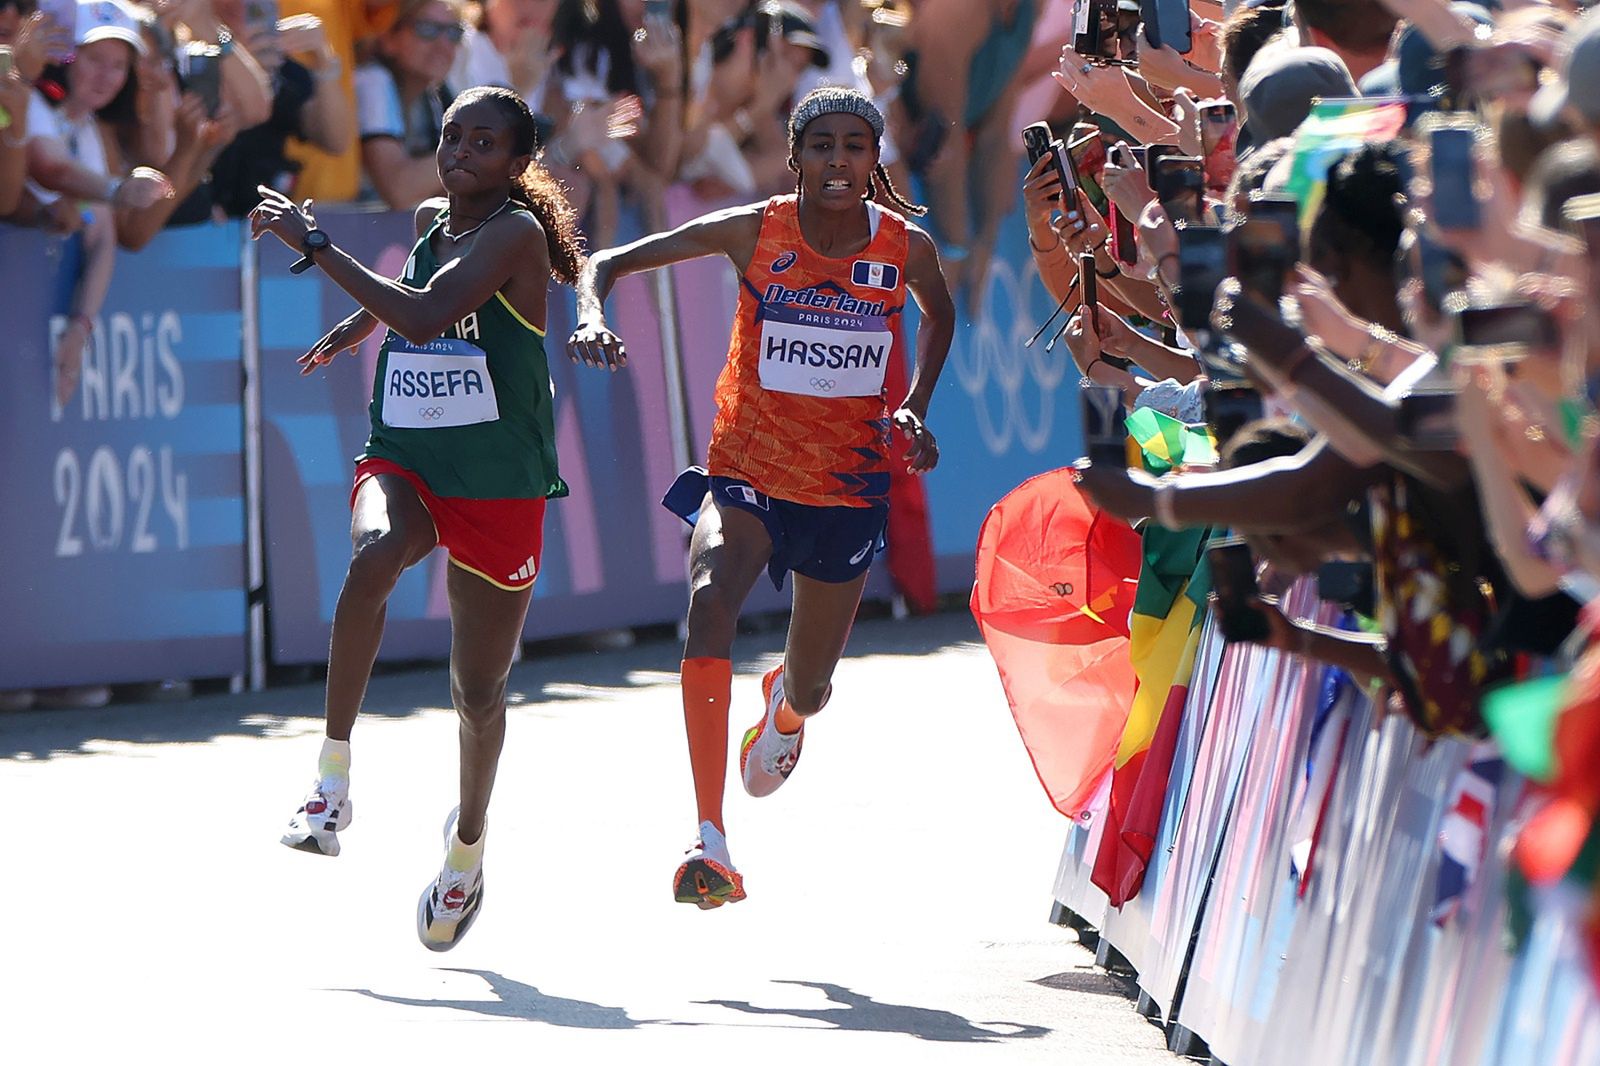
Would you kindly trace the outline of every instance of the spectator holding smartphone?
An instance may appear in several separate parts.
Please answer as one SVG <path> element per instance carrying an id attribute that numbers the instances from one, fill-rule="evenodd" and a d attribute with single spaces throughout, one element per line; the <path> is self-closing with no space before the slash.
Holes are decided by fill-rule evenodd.
<path id="1" fill-rule="evenodd" d="M 287 155 L 288 140 L 293 136 L 337 156 L 354 141 L 354 112 L 339 86 L 340 61 L 333 51 L 320 21 L 313 15 L 297 15 L 279 21 L 277 4 L 261 0 L 216 0 L 218 13 L 227 23 L 241 27 L 253 55 L 270 77 L 273 88 L 273 106 L 269 120 L 241 132 L 220 154 L 212 166 L 211 196 L 215 207 L 228 217 L 244 217 L 260 201 L 259 185 L 290 193 L 298 164 Z M 290 56 L 294 55 L 316 56 L 314 71 Z"/>
<path id="2" fill-rule="evenodd" d="M 402 0 L 394 26 L 378 39 L 376 60 L 357 69 L 355 80 L 358 126 L 365 177 L 363 199 L 380 199 L 394 210 L 408 209 L 421 200 L 441 193 L 435 155 L 445 112 L 455 95 L 446 82 L 464 32 L 456 0 Z"/>

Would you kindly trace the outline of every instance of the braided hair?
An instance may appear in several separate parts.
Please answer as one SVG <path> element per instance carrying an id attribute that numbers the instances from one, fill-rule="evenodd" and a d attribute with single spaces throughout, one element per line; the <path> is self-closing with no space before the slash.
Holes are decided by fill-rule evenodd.
<path id="1" fill-rule="evenodd" d="M 544 231 L 549 251 L 552 275 L 563 284 L 574 285 L 585 264 L 584 240 L 579 230 L 579 219 L 562 186 L 537 159 L 537 123 L 529 107 L 519 94 L 501 87 L 479 86 L 465 91 L 456 97 L 450 108 L 452 112 L 472 103 L 487 101 L 497 108 L 512 130 L 512 154 L 534 156 L 525 170 L 513 179 L 510 199 L 528 208 L 539 221 Z"/>

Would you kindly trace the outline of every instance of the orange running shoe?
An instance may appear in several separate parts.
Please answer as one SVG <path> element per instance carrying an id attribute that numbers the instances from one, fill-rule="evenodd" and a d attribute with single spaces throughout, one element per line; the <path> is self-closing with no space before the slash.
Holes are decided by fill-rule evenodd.
<path id="1" fill-rule="evenodd" d="M 714 909 L 726 903 L 740 902 L 746 898 L 742 877 L 732 863 L 724 835 L 708 820 L 699 825 L 699 836 L 675 874 L 675 898 L 678 902 L 695 904 L 705 910 Z"/>

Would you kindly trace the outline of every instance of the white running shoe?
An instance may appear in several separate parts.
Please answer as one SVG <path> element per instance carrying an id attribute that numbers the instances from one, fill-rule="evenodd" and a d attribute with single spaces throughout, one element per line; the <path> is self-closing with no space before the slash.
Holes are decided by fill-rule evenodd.
<path id="1" fill-rule="evenodd" d="M 479 914 L 483 895 L 482 858 L 468 871 L 459 871 L 451 868 L 447 861 L 442 863 L 439 875 L 424 891 L 419 899 L 417 919 L 417 932 L 422 944 L 431 950 L 440 952 L 452 949 L 464 936 Z M 460 807 L 452 811 L 445 824 L 444 839 L 447 858 L 455 833 Z"/>
<path id="2" fill-rule="evenodd" d="M 341 854 L 337 833 L 350 825 L 353 815 L 353 808 L 348 796 L 348 779 L 340 783 L 324 778 L 315 783 L 290 821 L 288 829 L 281 838 L 281 843 L 289 847 L 315 854 L 334 856 Z"/>
<path id="3" fill-rule="evenodd" d="M 781 664 L 763 677 L 763 691 L 766 707 L 763 719 L 744 734 L 740 751 L 740 769 L 744 788 L 751 796 L 764 797 L 776 791 L 787 779 L 797 764 L 803 744 L 804 726 L 791 736 L 778 732 L 774 719 L 784 695 L 782 679 L 783 668 Z"/>
<path id="4" fill-rule="evenodd" d="M 727 903 L 739 902 L 746 898 L 742 878 L 732 863 L 725 837 L 709 820 L 699 825 L 699 836 L 674 876 L 674 892 L 677 902 L 697 904 L 701 909 L 713 909 Z"/>

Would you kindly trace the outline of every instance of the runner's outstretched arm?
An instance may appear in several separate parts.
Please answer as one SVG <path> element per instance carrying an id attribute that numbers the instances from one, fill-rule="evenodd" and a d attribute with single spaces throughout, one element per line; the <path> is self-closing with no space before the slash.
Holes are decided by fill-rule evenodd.
<path id="1" fill-rule="evenodd" d="M 955 327 L 955 310 L 933 240 L 925 230 L 908 223 L 909 246 L 906 264 L 906 282 L 922 313 L 916 341 L 916 361 L 908 394 L 893 416 L 894 425 L 912 442 L 906 457 L 911 473 L 921 473 L 932 469 L 938 460 L 937 441 L 924 425 L 933 392 L 948 354 Z"/>
<path id="2" fill-rule="evenodd" d="M 577 283 L 577 325 L 568 343 L 569 358 L 575 363 L 614 370 L 626 365 L 626 350 L 621 340 L 606 327 L 603 303 L 618 278 L 714 254 L 724 254 L 741 274 L 747 269 L 759 236 L 763 203 L 711 212 L 670 231 L 648 236 L 626 245 L 598 252 L 590 257 Z"/>

